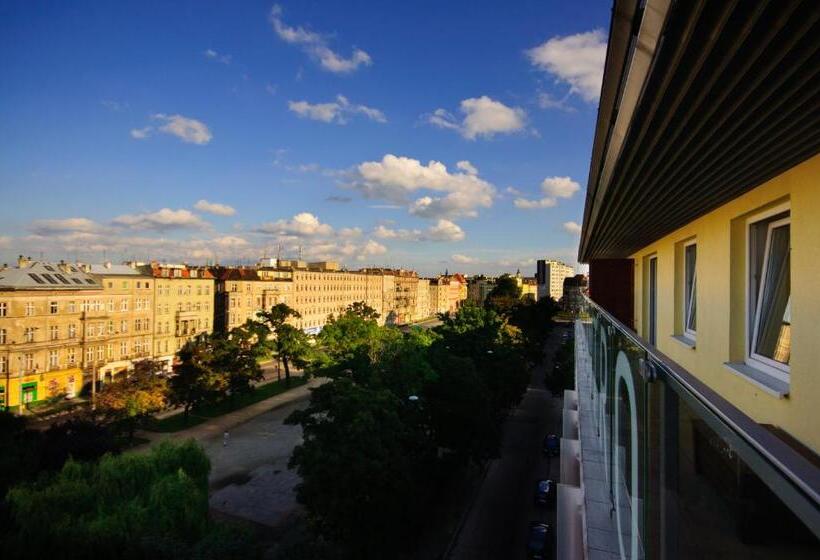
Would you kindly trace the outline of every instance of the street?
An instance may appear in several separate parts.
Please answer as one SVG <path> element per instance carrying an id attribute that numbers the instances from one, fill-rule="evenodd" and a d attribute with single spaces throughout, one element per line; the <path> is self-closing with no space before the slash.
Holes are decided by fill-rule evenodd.
<path id="1" fill-rule="evenodd" d="M 542 366 L 534 369 L 529 387 L 520 404 L 506 420 L 501 450 L 501 457 L 491 462 L 484 481 L 449 554 L 448 558 L 468 560 L 525 558 L 530 521 L 546 522 L 554 527 L 555 510 L 535 506 L 534 501 L 536 483 L 539 479 L 550 478 L 556 482 L 560 479 L 558 458 L 550 460 L 542 455 L 542 440 L 547 433 L 560 434 L 562 399 L 551 395 L 544 387 L 544 371 L 552 368 L 552 355 L 561 342 L 561 335 L 569 329 L 559 322 L 554 330 L 545 348 L 547 358 Z"/>

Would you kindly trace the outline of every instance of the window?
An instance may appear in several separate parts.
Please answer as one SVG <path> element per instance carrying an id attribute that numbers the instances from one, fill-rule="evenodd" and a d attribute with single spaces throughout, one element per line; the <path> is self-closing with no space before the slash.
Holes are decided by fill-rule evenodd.
<path id="1" fill-rule="evenodd" d="M 128 331 L 128 322 L 124 320 L 121 322 L 120 332 L 123 333 L 127 333 Z"/>
<path id="2" fill-rule="evenodd" d="M 747 356 L 749 364 L 760 369 L 783 381 L 788 381 L 791 339 L 790 260 L 790 217 L 788 209 L 777 213 L 759 216 L 750 220 L 748 232 L 748 306 Z"/>
<path id="3" fill-rule="evenodd" d="M 76 311 L 76 304 L 74 301 L 70 301 L 67 305 L 67 312 L 70 313 L 75 313 Z"/>
<path id="4" fill-rule="evenodd" d="M 59 367 L 58 360 L 58 351 L 56 350 L 53 350 L 49 351 L 49 359 L 48 363 L 50 369 L 55 369 Z"/>
<path id="5" fill-rule="evenodd" d="M 72 339 L 76 337 L 76 325 L 74 324 L 69 324 L 68 329 L 68 338 Z"/>
<path id="6" fill-rule="evenodd" d="M 104 347 L 102 346 L 98 346 L 97 349 L 97 357 L 98 361 L 102 361 L 104 358 Z"/>
<path id="7" fill-rule="evenodd" d="M 51 301 L 49 305 L 50 313 L 51 314 L 57 314 L 58 312 L 58 302 L 54 301 Z"/>
<path id="8" fill-rule="evenodd" d="M 28 353 L 24 355 L 24 362 L 25 370 L 28 371 L 32 371 L 34 368 L 34 356 L 32 353 Z"/>
<path id="9" fill-rule="evenodd" d="M 73 365 L 75 363 L 76 359 L 75 349 L 74 348 L 70 348 L 67 352 L 67 358 L 68 364 L 72 364 Z"/>
<path id="10" fill-rule="evenodd" d="M 33 316 L 34 314 L 35 309 L 34 304 L 33 302 L 27 302 L 25 306 L 25 315 L 28 316 Z"/>
<path id="11" fill-rule="evenodd" d="M 41 284 L 45 284 L 45 283 L 37 274 L 29 273 L 28 272 L 28 276 L 32 278 L 36 283 Z"/>
<path id="12" fill-rule="evenodd" d="M 49 327 L 50 340 L 54 341 L 59 339 L 59 327 L 55 325 L 53 325 Z"/>
<path id="13" fill-rule="evenodd" d="M 0 329 L 0 344 L 6 344 L 6 339 L 7 341 L 6 334 L 6 329 Z"/>
<path id="14" fill-rule="evenodd" d="M 86 350 L 86 363 L 89 364 L 94 361 L 93 360 L 93 348 L 89 347 Z"/>
<path id="15" fill-rule="evenodd" d="M 6 373 L 8 367 L 7 360 L 6 356 L 0 356 L 0 373 Z"/>
<path id="16" fill-rule="evenodd" d="M 6 317 L 7 315 L 7 311 L 8 307 L 6 302 L 0 302 L 0 317 Z"/>
<path id="17" fill-rule="evenodd" d="M 128 352 L 128 348 L 127 341 L 122 341 L 120 347 L 120 356 L 122 357 L 126 356 Z"/>
<path id="18" fill-rule="evenodd" d="M 697 246 L 694 241 L 684 245 L 684 307 L 683 311 L 684 327 L 684 335 L 690 338 L 694 338 L 696 333 L 697 276 L 696 274 Z"/>
<path id="19" fill-rule="evenodd" d="M 33 342 L 34 340 L 34 328 L 30 327 L 26 327 L 24 331 L 24 336 L 25 342 Z"/>

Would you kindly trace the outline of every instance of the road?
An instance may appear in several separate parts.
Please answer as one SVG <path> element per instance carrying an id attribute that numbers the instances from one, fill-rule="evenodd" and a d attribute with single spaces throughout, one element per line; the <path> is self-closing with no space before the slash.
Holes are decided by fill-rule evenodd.
<path id="1" fill-rule="evenodd" d="M 549 433 L 560 434 L 562 399 L 554 397 L 544 387 L 544 368 L 552 369 L 552 356 L 567 328 L 559 323 L 552 334 L 545 350 L 548 357 L 543 366 L 534 370 L 529 387 L 521 402 L 505 423 L 500 457 L 490 463 L 484 481 L 449 554 L 450 559 L 488 560 L 525 558 L 530 521 L 547 522 L 554 526 L 555 518 L 554 511 L 534 506 L 535 487 L 537 480 L 544 478 L 560 479 L 558 459 L 551 461 L 543 456 L 541 449 L 544 436 Z"/>

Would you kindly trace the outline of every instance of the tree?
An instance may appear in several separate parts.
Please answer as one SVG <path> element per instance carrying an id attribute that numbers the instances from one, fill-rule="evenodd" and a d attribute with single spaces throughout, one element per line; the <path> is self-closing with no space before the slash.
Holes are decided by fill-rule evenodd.
<path id="1" fill-rule="evenodd" d="M 243 325 L 234 328 L 226 335 L 213 334 L 209 337 L 210 351 L 209 367 L 225 377 L 225 383 L 232 399 L 236 394 L 250 392 L 253 388 L 252 383 L 263 379 L 263 373 L 258 361 L 266 352 L 267 340 L 266 342 L 267 331 L 261 330 L 259 324 L 250 320 Z"/>
<path id="2" fill-rule="evenodd" d="M 538 364 L 542 362 L 544 357 L 544 346 L 554 325 L 553 317 L 558 312 L 558 305 L 550 298 L 543 298 L 537 302 L 525 299 L 513 309 L 508 322 L 519 329 L 521 336 L 521 342 L 524 347 L 524 354 L 531 363 Z"/>
<path id="3" fill-rule="evenodd" d="M 502 315 L 508 316 L 512 310 L 520 301 L 522 292 L 521 287 L 517 284 L 516 279 L 512 277 L 508 274 L 504 274 L 497 279 L 493 288 L 487 296 L 484 305 L 487 309 L 491 309 Z"/>
<path id="4" fill-rule="evenodd" d="M 257 314 L 261 321 L 273 336 L 273 346 L 278 358 L 282 360 L 286 377 L 286 384 L 290 386 L 290 363 L 302 369 L 307 363 L 307 359 L 310 349 L 307 334 L 286 322 L 290 318 L 302 318 L 299 313 L 285 304 L 281 303 L 272 307 L 270 311 L 262 311 Z"/>
<path id="5" fill-rule="evenodd" d="M 150 359 L 137 362 L 131 375 L 113 382 L 106 384 L 97 396 L 97 410 L 112 421 L 122 426 L 127 430 L 129 441 L 133 439 L 134 431 L 149 418 L 166 407 L 168 403 L 168 384 L 165 378 L 155 373 L 161 370 L 161 365 Z"/>
<path id="6" fill-rule="evenodd" d="M 359 302 L 354 302 L 347 307 L 346 312 L 356 315 L 366 320 L 377 320 L 380 316 L 375 309 L 369 306 L 363 301 L 357 301 Z"/>
<path id="7" fill-rule="evenodd" d="M 208 337 L 204 334 L 200 334 L 192 340 L 187 342 L 178 353 L 180 363 L 174 366 L 174 374 L 169 380 L 169 399 L 172 404 L 184 407 L 184 419 L 187 421 L 191 408 L 213 399 L 217 396 L 223 394 L 227 386 L 225 378 L 211 368 L 210 364 L 212 359 Z"/>
<path id="8" fill-rule="evenodd" d="M 150 545 L 157 542 L 176 543 L 177 557 L 188 557 L 187 551 L 209 532 L 207 483 L 210 466 L 207 456 L 193 440 L 180 444 L 162 442 L 146 454 L 107 455 L 97 462 L 83 463 L 70 460 L 53 477 L 43 477 L 34 483 L 17 485 L 8 492 L 8 499 L 15 529 L 3 553 L 11 557 L 52 558 L 159 558 Z"/>

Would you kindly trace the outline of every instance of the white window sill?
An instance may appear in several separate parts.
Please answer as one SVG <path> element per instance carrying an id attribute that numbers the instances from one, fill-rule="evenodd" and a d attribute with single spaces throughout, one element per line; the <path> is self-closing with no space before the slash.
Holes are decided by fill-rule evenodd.
<path id="1" fill-rule="evenodd" d="M 767 393 L 778 398 L 783 398 L 789 395 L 789 383 L 778 379 L 769 374 L 742 362 L 727 362 L 723 364 L 727 369 L 741 378 L 755 385 Z"/>
<path id="2" fill-rule="evenodd" d="M 671 338 L 680 344 L 692 350 L 696 349 L 695 339 L 687 337 L 683 335 L 671 335 Z"/>

